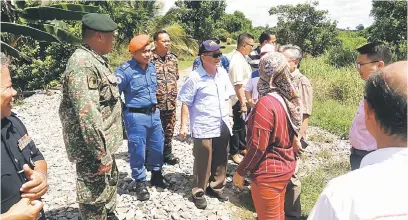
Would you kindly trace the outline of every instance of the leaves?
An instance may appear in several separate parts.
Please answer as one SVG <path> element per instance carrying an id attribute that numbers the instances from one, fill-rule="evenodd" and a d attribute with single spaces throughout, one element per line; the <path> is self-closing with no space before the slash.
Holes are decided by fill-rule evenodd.
<path id="1" fill-rule="evenodd" d="M 12 33 L 16 35 L 20 35 L 29 36 L 36 40 L 41 41 L 55 42 L 59 42 L 59 39 L 53 35 L 35 28 L 34 28 L 27 26 L 13 23 L 5 22 L 1 22 L 2 32 Z"/>
<path id="2" fill-rule="evenodd" d="M 315 7 L 319 4 L 315 2 L 311 4 L 283 5 L 272 7 L 269 11 L 270 15 L 278 15 L 278 21 L 276 31 L 278 38 L 278 42 L 281 44 L 294 44 L 299 46 L 305 52 L 315 56 L 319 55 L 325 52 L 330 46 L 338 44 L 337 36 L 336 23 L 329 20 L 328 17 L 328 12 L 325 10 L 317 10 Z"/>
<path id="3" fill-rule="evenodd" d="M 54 7 L 44 6 L 41 6 L 37 7 L 29 7 L 24 9 L 21 18 L 25 19 L 34 21 L 35 20 L 81 20 L 83 16 L 83 15 L 87 13 L 86 11 L 71 11 L 58 8 Z"/>

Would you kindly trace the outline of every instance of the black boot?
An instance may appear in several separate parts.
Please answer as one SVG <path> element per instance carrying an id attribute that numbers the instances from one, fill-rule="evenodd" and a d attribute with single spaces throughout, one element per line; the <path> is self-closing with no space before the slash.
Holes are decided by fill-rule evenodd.
<path id="1" fill-rule="evenodd" d="M 130 190 L 136 192 L 137 199 L 140 201 L 144 201 L 149 200 L 150 196 L 150 194 L 147 189 L 145 181 L 138 181 L 136 180 L 130 184 L 132 184 Z"/>
<path id="2" fill-rule="evenodd" d="M 213 197 L 217 198 L 219 201 L 224 202 L 228 201 L 229 200 L 229 196 L 228 196 L 223 193 L 219 193 L 215 191 L 210 187 L 207 187 L 206 192 L 207 195 Z"/>
<path id="3" fill-rule="evenodd" d="M 108 213 L 107 216 L 107 220 L 119 220 L 119 219 L 116 215 L 116 214 L 112 212 L 113 213 Z"/>
<path id="4" fill-rule="evenodd" d="M 168 182 L 164 177 L 162 174 L 161 170 L 159 171 L 152 171 L 151 179 L 150 181 L 152 186 L 154 186 L 159 187 L 164 189 L 169 187 L 169 183 Z"/>
<path id="5" fill-rule="evenodd" d="M 175 157 L 172 153 L 170 153 L 164 156 L 164 163 L 166 163 L 170 165 L 174 165 L 179 163 L 179 158 Z"/>

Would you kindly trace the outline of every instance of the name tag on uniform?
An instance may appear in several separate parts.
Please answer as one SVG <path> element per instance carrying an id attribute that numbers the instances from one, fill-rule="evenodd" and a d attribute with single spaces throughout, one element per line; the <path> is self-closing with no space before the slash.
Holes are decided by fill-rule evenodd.
<path id="1" fill-rule="evenodd" d="M 21 151 L 32 141 L 32 139 L 29 135 L 28 137 L 28 134 L 25 134 L 25 135 L 21 137 L 18 141 L 18 145 Z"/>

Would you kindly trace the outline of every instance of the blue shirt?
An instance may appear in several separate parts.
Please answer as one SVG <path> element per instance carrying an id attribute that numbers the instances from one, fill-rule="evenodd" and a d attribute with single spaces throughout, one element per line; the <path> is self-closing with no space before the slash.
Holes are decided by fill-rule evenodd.
<path id="1" fill-rule="evenodd" d="M 197 69 L 192 72 L 187 79 L 181 89 L 178 96 L 178 100 L 185 104 L 189 107 L 190 121 L 190 130 L 194 138 L 213 138 L 221 136 L 221 130 L 222 120 L 226 124 L 231 132 L 232 132 L 230 124 L 229 109 L 229 101 L 231 96 L 235 95 L 235 91 L 231 83 L 227 72 L 221 67 L 217 68 L 217 73 L 214 77 L 207 74 L 201 64 Z"/>
<path id="2" fill-rule="evenodd" d="M 229 70 L 229 61 L 227 57 L 223 55 L 221 57 L 221 67 L 222 67 L 226 70 L 227 74 Z M 195 70 L 199 65 L 200 67 L 201 63 L 200 57 L 198 57 L 194 60 L 193 65 L 193 69 L 191 70 Z"/>
<path id="3" fill-rule="evenodd" d="M 116 69 L 115 74 L 117 78 L 119 89 L 120 94 L 124 93 L 125 99 L 125 103 L 127 107 L 139 108 L 143 108 L 152 106 L 153 104 L 157 104 L 156 92 L 157 86 L 157 80 L 156 69 L 153 63 L 149 63 L 144 71 L 137 62 L 133 58 L 128 61 L 124 63 Z"/>

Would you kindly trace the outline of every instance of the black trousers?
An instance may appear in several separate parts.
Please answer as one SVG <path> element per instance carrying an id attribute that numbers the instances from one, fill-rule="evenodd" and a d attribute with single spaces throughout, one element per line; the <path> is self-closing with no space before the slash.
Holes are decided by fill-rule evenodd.
<path id="1" fill-rule="evenodd" d="M 230 151 L 229 152 L 231 156 L 237 154 L 241 150 L 247 149 L 246 148 L 246 137 L 245 120 L 242 119 L 242 113 L 240 112 L 241 108 L 241 104 L 238 100 L 233 106 L 232 108 L 233 112 L 233 120 L 234 124 L 232 130 L 233 135 L 230 137 L 230 141 L 229 143 L 230 147 Z"/>

